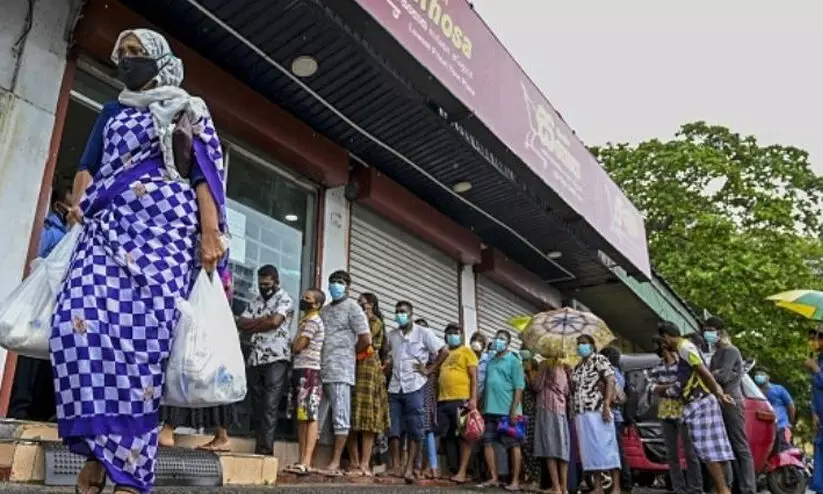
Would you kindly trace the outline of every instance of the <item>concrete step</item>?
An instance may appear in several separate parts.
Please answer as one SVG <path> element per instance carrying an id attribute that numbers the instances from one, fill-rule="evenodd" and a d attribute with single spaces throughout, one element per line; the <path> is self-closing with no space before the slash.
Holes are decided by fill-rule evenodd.
<path id="1" fill-rule="evenodd" d="M 5 420 L 0 420 L 0 481 L 16 483 L 26 483 L 41 484 L 45 481 L 45 470 L 46 466 L 44 448 L 47 443 L 59 441 L 55 424 Z M 248 451 L 253 451 L 253 441 L 243 438 L 238 438 L 232 441 L 232 452 L 217 454 L 221 463 L 223 485 L 263 485 L 268 486 L 276 484 L 280 463 L 278 453 L 295 458 L 297 457 L 296 446 L 289 443 L 279 443 L 275 445 L 275 456 L 254 455 Z M 194 436 L 180 435 L 178 445 L 181 447 L 196 446 L 210 441 L 210 436 Z"/>

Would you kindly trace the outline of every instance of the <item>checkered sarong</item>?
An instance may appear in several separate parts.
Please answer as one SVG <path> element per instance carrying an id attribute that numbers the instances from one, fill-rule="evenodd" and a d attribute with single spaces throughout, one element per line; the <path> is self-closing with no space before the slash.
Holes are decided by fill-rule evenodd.
<path id="1" fill-rule="evenodd" d="M 727 434 L 720 404 L 715 396 L 708 395 L 704 397 L 689 403 L 684 407 L 683 418 L 688 428 L 689 435 L 697 455 L 702 462 L 721 462 L 734 460 L 734 455 Z"/>
<path id="2" fill-rule="evenodd" d="M 131 486 L 143 492 L 151 492 L 158 444 L 158 409 L 164 382 L 163 370 L 170 352 L 172 331 L 178 319 L 177 300 L 188 296 L 196 270 L 195 253 L 199 223 L 195 193 L 188 183 L 166 180 L 160 168 L 137 179 L 84 220 L 83 232 L 56 303 L 50 346 L 55 386 L 59 435 L 74 453 L 101 461 L 113 483 Z M 114 186 L 120 173 L 146 160 L 159 159 L 160 152 L 150 113 L 126 106 L 108 120 L 103 131 L 103 150 L 101 164 L 81 206 L 85 209 L 107 188 Z"/>

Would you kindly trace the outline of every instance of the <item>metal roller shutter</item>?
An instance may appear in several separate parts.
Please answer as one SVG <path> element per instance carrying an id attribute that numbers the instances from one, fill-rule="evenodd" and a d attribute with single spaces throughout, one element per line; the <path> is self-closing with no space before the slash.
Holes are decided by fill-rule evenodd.
<path id="1" fill-rule="evenodd" d="M 451 322 L 459 322 L 459 267 L 457 262 L 438 250 L 414 237 L 372 212 L 355 205 L 352 216 L 349 269 L 352 279 L 352 295 L 357 296 L 365 291 L 377 294 L 387 326 L 394 328 L 394 306 L 398 300 L 407 300 L 413 304 L 415 318 L 425 318 L 437 335 L 442 337 L 444 327 Z"/>
<path id="2" fill-rule="evenodd" d="M 507 322 L 511 317 L 525 315 L 535 315 L 538 311 L 537 307 L 523 300 L 512 293 L 484 276 L 480 275 L 477 279 L 477 310 L 478 326 L 481 332 L 489 339 L 493 338 L 496 332 L 502 329 L 509 330 L 513 335 L 511 347 L 519 350 L 521 343 L 515 331 Z"/>

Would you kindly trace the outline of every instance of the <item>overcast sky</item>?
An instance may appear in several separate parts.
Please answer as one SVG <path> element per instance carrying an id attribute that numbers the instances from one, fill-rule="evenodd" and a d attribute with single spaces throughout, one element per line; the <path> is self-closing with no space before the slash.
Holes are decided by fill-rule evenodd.
<path id="1" fill-rule="evenodd" d="M 636 142 L 652 137 L 670 138 L 682 122 L 702 120 L 727 126 L 739 133 L 752 134 L 765 143 L 793 145 L 808 151 L 817 174 L 823 174 L 823 0 L 473 0 L 474 7 L 587 145 L 621 141 Z"/>

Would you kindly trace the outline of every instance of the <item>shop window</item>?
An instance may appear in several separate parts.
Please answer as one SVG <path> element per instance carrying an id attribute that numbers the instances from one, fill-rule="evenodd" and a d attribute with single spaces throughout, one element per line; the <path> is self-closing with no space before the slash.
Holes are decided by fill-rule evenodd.
<path id="1" fill-rule="evenodd" d="M 238 309 L 248 303 L 256 292 L 256 270 L 266 264 L 272 264 L 279 270 L 281 287 L 297 302 L 303 291 L 312 285 L 314 242 L 313 230 L 315 225 L 316 195 L 314 191 L 277 172 L 272 166 L 231 144 L 228 148 L 230 167 L 227 186 L 228 206 L 228 217 L 231 236 L 230 261 L 235 278 L 235 305 Z M 297 318 L 292 321 L 291 332 L 296 332 Z"/>

